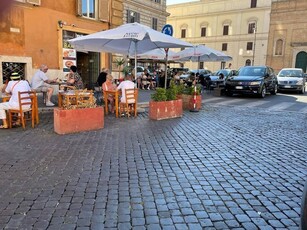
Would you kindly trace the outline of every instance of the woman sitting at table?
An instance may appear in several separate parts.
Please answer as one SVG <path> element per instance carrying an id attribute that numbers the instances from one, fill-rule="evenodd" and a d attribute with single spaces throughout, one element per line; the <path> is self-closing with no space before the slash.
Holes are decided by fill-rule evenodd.
<path id="1" fill-rule="evenodd" d="M 112 75 L 108 74 L 106 78 L 106 80 L 102 85 L 102 90 L 105 91 L 111 91 L 116 90 L 116 86 L 112 83 L 113 79 Z M 109 104 L 110 108 L 110 110 L 113 114 L 114 112 L 114 95 L 109 94 L 107 99 L 108 99 Z"/>
<path id="2" fill-rule="evenodd" d="M 71 87 L 69 86 L 73 86 L 77 89 L 82 89 L 84 88 L 82 79 L 78 72 L 77 71 L 77 67 L 73 65 L 71 66 L 70 67 L 70 73 L 68 74 L 67 85 L 69 89 Z"/>

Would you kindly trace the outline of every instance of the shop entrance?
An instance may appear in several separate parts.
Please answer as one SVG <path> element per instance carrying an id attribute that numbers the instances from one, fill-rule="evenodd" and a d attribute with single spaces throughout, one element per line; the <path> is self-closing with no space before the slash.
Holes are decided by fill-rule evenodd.
<path id="1" fill-rule="evenodd" d="M 99 53 L 89 52 L 77 52 L 77 66 L 79 74 L 80 74 L 84 84 L 85 88 L 90 89 L 94 89 L 95 84 L 97 80 L 99 73 L 99 69 L 100 57 Z"/>

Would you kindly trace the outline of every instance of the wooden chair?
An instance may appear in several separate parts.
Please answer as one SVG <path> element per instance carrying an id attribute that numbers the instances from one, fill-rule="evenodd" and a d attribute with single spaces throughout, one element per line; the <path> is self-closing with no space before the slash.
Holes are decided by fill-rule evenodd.
<path id="1" fill-rule="evenodd" d="M 123 114 L 123 113 L 127 115 L 129 117 L 132 115 L 130 114 L 134 114 L 135 118 L 137 115 L 137 105 L 138 93 L 138 89 L 134 88 L 132 89 L 125 89 L 125 103 L 121 102 L 120 103 L 120 113 Z"/>
<path id="2" fill-rule="evenodd" d="M 38 115 L 37 100 L 36 93 L 32 91 L 25 91 L 21 92 L 18 92 L 19 108 L 13 109 L 9 109 L 8 111 L 9 119 L 9 128 L 12 128 L 14 120 L 15 122 L 19 121 L 22 125 L 23 129 L 25 129 L 26 123 L 27 120 L 31 120 L 32 126 L 32 128 L 39 122 Z"/>

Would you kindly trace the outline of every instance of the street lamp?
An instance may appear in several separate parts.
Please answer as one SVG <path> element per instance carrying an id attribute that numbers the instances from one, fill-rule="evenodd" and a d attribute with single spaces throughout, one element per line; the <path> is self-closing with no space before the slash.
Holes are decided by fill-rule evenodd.
<path id="1" fill-rule="evenodd" d="M 253 51 L 252 66 L 254 66 L 255 53 L 256 45 L 256 36 L 257 28 L 255 24 L 254 31 L 254 36 Z"/>

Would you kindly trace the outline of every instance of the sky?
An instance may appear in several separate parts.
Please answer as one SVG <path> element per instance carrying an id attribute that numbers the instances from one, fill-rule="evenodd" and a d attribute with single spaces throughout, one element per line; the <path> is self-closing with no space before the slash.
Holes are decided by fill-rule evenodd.
<path id="1" fill-rule="evenodd" d="M 169 5 L 177 4 L 182 3 L 191 2 L 196 0 L 166 0 L 166 4 Z"/>

